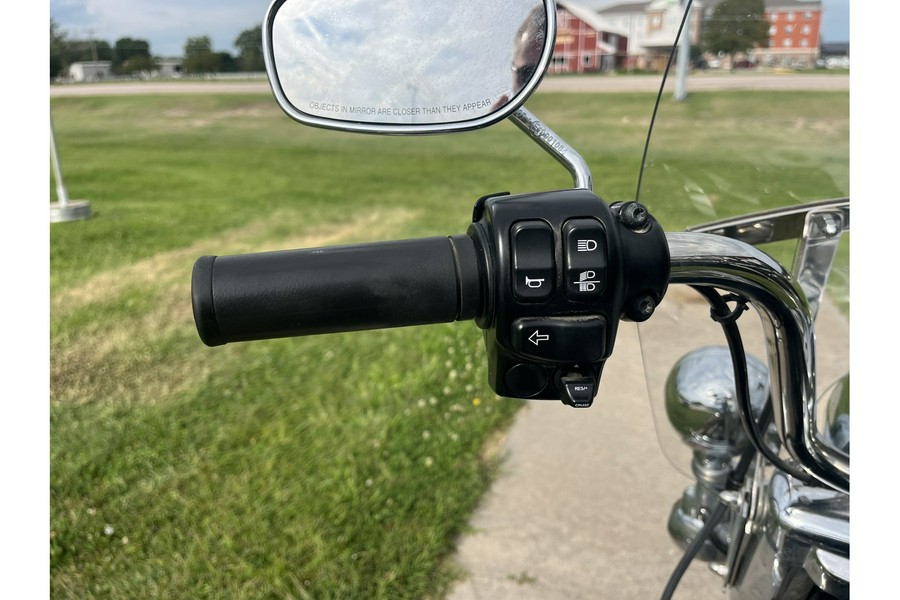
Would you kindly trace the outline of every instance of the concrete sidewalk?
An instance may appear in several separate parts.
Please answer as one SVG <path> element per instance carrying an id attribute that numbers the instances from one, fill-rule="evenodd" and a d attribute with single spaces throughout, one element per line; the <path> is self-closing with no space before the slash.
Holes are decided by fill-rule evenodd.
<path id="1" fill-rule="evenodd" d="M 614 353 L 605 367 L 599 394 L 592 409 L 574 410 L 556 402 L 532 401 L 518 416 L 503 445 L 505 461 L 502 472 L 471 521 L 471 531 L 460 540 L 456 561 L 468 575 L 450 592 L 449 600 L 549 600 L 658 598 L 683 551 L 668 537 L 666 525 L 671 508 L 690 481 L 669 464 L 657 440 L 642 362 L 637 326 L 622 322 Z M 641 333 L 662 354 L 677 356 L 708 343 L 725 344 L 719 328 L 708 319 L 708 307 L 685 287 L 672 288 L 653 320 L 658 320 L 651 338 L 644 329 Z M 675 598 L 724 598 L 720 579 L 703 563 L 695 562 L 680 584 Z M 848 324 L 832 306 L 822 305 L 816 335 L 843 349 L 837 353 L 846 359 Z M 760 356 L 755 314 L 740 318 L 748 351 Z M 844 368 L 840 356 L 823 366 L 825 382 Z M 669 365 L 660 365 L 659 372 L 650 375 L 654 381 L 664 381 Z M 704 320 L 702 328 L 680 327 L 694 319 Z M 662 313 L 667 301 L 672 311 Z"/>

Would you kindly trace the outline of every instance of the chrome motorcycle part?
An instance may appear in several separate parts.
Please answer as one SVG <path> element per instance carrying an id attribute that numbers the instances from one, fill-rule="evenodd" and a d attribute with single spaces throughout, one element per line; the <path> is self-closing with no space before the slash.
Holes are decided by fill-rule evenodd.
<path id="1" fill-rule="evenodd" d="M 689 228 L 688 231 L 711 233 L 739 240 L 754 245 L 790 240 L 799 240 L 791 270 L 805 293 L 813 316 L 817 314 L 842 234 L 850 230 L 849 198 L 840 198 L 816 202 L 717 221 Z"/>
<path id="2" fill-rule="evenodd" d="M 668 378 L 665 394 L 667 414 L 672 425 L 695 450 L 711 458 L 715 455 L 728 460 L 740 453 L 746 446 L 748 440 L 741 423 L 740 408 L 736 400 L 735 382 L 731 356 L 727 347 L 705 347 L 690 352 L 675 365 Z M 747 356 L 747 363 L 750 386 L 751 402 L 754 412 L 757 417 L 769 395 L 769 373 L 764 363 L 752 356 Z"/>
<path id="3" fill-rule="evenodd" d="M 736 576 L 738 572 L 737 565 L 749 560 L 757 546 L 755 535 L 761 530 L 766 509 L 766 477 L 767 463 L 757 455 L 752 467 L 753 471 L 751 475 L 745 479 L 735 503 L 735 512 L 732 519 L 727 555 L 723 567 L 724 571 L 723 575 L 726 585 L 733 587 L 737 585 Z"/>
<path id="4" fill-rule="evenodd" d="M 544 150 L 566 168 L 573 178 L 573 187 L 581 189 L 593 190 L 594 186 L 592 177 L 589 167 L 583 157 L 557 134 L 523 106 L 510 116 L 510 120 Z"/>
<path id="5" fill-rule="evenodd" d="M 741 294 L 753 303 L 759 312 L 771 351 L 769 369 L 772 376 L 771 392 L 774 411 L 774 418 L 780 441 L 795 462 L 790 471 L 804 480 L 811 476 L 838 490 L 849 491 L 849 457 L 832 448 L 817 435 L 812 425 L 815 412 L 815 344 L 813 320 L 805 296 L 784 268 L 769 256 L 744 243 L 724 237 L 693 233 L 669 233 L 667 237 L 672 257 L 671 282 L 720 288 Z"/>
<path id="6" fill-rule="evenodd" d="M 760 312 L 771 352 L 769 358 L 769 370 L 773 374 L 772 399 L 776 427 L 781 442 L 797 464 L 789 470 L 803 479 L 811 475 L 820 481 L 839 490 L 848 491 L 850 486 L 850 458 L 825 444 L 812 428 L 816 405 L 813 319 L 805 296 L 784 268 L 769 256 L 748 245 L 729 238 L 691 233 L 671 233 L 667 235 L 672 257 L 672 283 L 712 286 L 736 292 L 748 298 Z"/>
<path id="7" fill-rule="evenodd" d="M 747 550 L 735 563 L 729 578 L 740 598 L 784 600 L 812 597 L 811 593 L 821 590 L 834 598 L 843 599 L 849 598 L 849 511 L 849 495 L 818 486 L 807 486 L 783 473 L 775 472 L 767 484 L 764 500 L 766 509 L 757 516 L 746 546 Z"/>
<path id="8" fill-rule="evenodd" d="M 824 401 L 820 400 L 816 417 L 816 428 L 823 437 L 828 440 L 833 447 L 849 455 L 850 451 L 850 375 L 846 375 L 833 384 L 824 397 Z"/>
<path id="9" fill-rule="evenodd" d="M 672 573 L 661 596 L 661 600 L 670 600 L 673 596 L 681 579 L 695 557 L 701 553 L 713 532 L 727 512 L 727 507 L 723 504 L 717 504 L 711 511 L 704 524 L 687 546 L 684 553 Z"/>
<path id="10" fill-rule="evenodd" d="M 488 126 L 516 112 L 535 89 L 549 64 L 556 36 L 556 9 L 554 0 L 508 0 L 501 2 L 473 2 L 465 0 L 430 3 L 409 0 L 374 3 L 359 0 L 274 0 L 268 9 L 263 27 L 263 53 L 271 87 L 279 106 L 294 120 L 308 125 L 355 132 L 393 134 L 423 134 L 467 130 Z"/>
<path id="11" fill-rule="evenodd" d="M 732 460 L 748 448 L 748 439 L 743 427 L 741 416 L 741 405 L 737 402 L 734 370 L 731 352 L 726 347 L 704 347 L 686 354 L 675 366 L 669 376 L 666 387 L 666 409 L 671 424 L 693 450 L 692 472 L 696 483 L 686 488 L 681 499 L 673 506 L 668 523 L 669 534 L 677 541 L 686 546 L 698 535 L 711 511 L 721 502 L 720 495 L 729 485 L 733 471 Z M 750 355 L 746 359 L 753 417 L 757 419 L 768 397 L 768 371 L 763 363 Z M 712 531 L 696 557 L 707 562 L 723 560 L 729 544 L 727 523 Z"/>
<path id="12" fill-rule="evenodd" d="M 693 542 L 705 525 L 714 508 L 721 503 L 718 492 L 722 490 L 727 482 L 730 471 L 730 464 L 718 462 L 705 465 L 695 462 L 694 466 L 698 481 L 686 487 L 681 498 L 674 503 L 667 524 L 668 532 L 673 539 L 685 548 Z M 713 528 L 696 553 L 696 558 L 708 562 L 725 559 L 725 550 L 728 545 L 728 524 Z"/>

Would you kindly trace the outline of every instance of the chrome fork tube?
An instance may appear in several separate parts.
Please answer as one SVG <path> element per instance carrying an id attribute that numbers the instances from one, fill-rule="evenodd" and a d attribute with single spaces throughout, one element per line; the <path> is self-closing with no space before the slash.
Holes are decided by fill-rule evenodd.
<path id="1" fill-rule="evenodd" d="M 840 491 L 849 492 L 849 457 L 828 447 L 817 438 L 814 419 L 815 387 L 815 341 L 813 316 L 804 293 L 784 267 L 767 255 L 746 243 L 721 236 L 701 233 L 668 233 L 667 237 L 671 258 L 670 283 L 713 287 L 738 293 L 752 303 L 761 316 L 768 350 L 774 418 L 780 440 L 797 467 L 807 474 Z"/>

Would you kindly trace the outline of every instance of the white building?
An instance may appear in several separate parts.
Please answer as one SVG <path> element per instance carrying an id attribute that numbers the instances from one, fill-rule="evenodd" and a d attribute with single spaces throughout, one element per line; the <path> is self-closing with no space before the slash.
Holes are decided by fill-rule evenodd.
<path id="1" fill-rule="evenodd" d="M 683 15 L 683 7 L 680 2 L 668 0 L 639 1 L 625 2 L 602 8 L 597 12 L 611 25 L 625 31 L 628 38 L 627 61 L 628 68 L 649 69 L 662 69 L 668 57 L 677 34 Z M 692 44 L 698 44 L 703 5 L 701 2 L 694 2 L 691 15 L 690 32 Z M 589 0 L 582 0 L 586 5 Z"/>
<path id="2" fill-rule="evenodd" d="M 156 61 L 158 69 L 153 75 L 154 77 L 163 78 L 177 78 L 181 76 L 182 61 L 179 59 L 163 59 Z"/>
<path id="3" fill-rule="evenodd" d="M 68 76 L 71 81 L 78 82 L 88 82 L 104 80 L 109 78 L 111 74 L 111 61 L 86 61 L 72 63 L 69 67 Z"/>

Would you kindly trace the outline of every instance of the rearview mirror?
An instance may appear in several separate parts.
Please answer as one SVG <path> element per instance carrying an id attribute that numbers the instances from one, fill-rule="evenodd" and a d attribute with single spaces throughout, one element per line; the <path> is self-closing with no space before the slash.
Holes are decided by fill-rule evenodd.
<path id="1" fill-rule="evenodd" d="M 435 133 L 480 128 L 505 118 L 520 107 L 536 87 L 547 66 L 555 42 L 555 0 L 445 0 L 437 3 L 408 0 L 377 2 L 362 0 L 274 0 L 268 10 L 262 36 L 267 73 L 277 102 L 288 115 L 301 123 L 326 128 L 374 133 Z"/>

